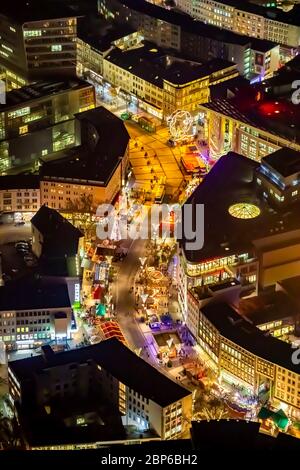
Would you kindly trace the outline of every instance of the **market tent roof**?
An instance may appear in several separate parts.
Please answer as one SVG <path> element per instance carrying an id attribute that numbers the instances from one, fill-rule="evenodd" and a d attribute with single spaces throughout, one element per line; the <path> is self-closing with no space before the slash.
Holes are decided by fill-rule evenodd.
<path id="1" fill-rule="evenodd" d="M 261 419 L 268 419 L 268 418 L 272 419 L 275 424 L 281 429 L 285 429 L 288 423 L 288 418 L 284 412 L 283 410 L 273 411 L 265 407 L 262 407 L 258 414 L 258 418 Z"/>
<path id="2" fill-rule="evenodd" d="M 274 413 L 273 414 L 272 418 L 275 424 L 281 429 L 285 429 L 288 424 L 288 418 L 284 412 L 284 411 L 280 409 L 280 410 Z"/>
<path id="3" fill-rule="evenodd" d="M 258 414 L 258 418 L 261 419 L 266 419 L 270 418 L 273 414 L 273 412 L 267 408 L 266 407 L 262 407 Z"/>

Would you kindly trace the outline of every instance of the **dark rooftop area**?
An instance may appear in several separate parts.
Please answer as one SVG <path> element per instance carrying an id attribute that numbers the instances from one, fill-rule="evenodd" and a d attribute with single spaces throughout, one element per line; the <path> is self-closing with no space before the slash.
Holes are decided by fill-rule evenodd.
<path id="1" fill-rule="evenodd" d="M 186 204 L 204 204 L 204 245 L 202 249 L 186 250 L 184 239 L 182 244 L 187 260 L 194 263 L 218 257 L 225 257 L 240 253 L 246 253 L 253 249 L 253 241 L 264 237 L 299 228 L 299 222 L 298 218 L 299 204 L 295 204 L 282 212 L 278 209 L 273 209 L 257 190 L 254 178 L 255 169 L 259 168 L 259 163 L 231 151 L 228 154 L 220 158 L 186 202 Z M 253 204 L 260 214 L 253 218 L 240 218 L 233 216 L 229 213 L 229 208 L 236 204 Z"/>
<path id="2" fill-rule="evenodd" d="M 173 84 L 178 85 L 184 84 L 200 78 L 205 77 L 215 72 L 234 66 L 236 64 L 223 59 L 213 59 L 204 63 L 199 63 L 182 59 L 168 54 L 164 50 L 157 48 L 157 46 L 145 40 L 143 46 L 125 51 L 115 48 L 106 56 L 106 60 L 127 70 L 139 77 L 144 79 L 153 84 L 161 88 L 163 87 L 163 80 L 169 81 Z"/>
<path id="3" fill-rule="evenodd" d="M 289 278 L 279 281 L 278 282 L 279 286 L 295 301 L 298 303 L 300 300 L 300 288 L 299 290 L 300 282 L 300 276 L 296 276 Z"/>
<path id="4" fill-rule="evenodd" d="M 112 338 L 101 342 L 95 345 L 89 346 L 83 348 L 70 350 L 52 355 L 46 363 L 43 355 L 10 362 L 9 366 L 21 381 L 30 379 L 33 375 L 44 369 L 71 363 L 84 363 L 89 359 L 93 360 L 99 365 L 124 384 L 163 407 L 165 407 L 191 394 L 191 392 L 169 379 L 163 374 L 139 357 L 116 338 Z"/>
<path id="5" fill-rule="evenodd" d="M 28 22 L 41 20 L 73 17 L 78 16 L 78 12 L 74 11 L 70 6 L 68 6 L 66 1 L 54 0 L 43 1 L 43 5 L 42 9 L 40 0 L 17 0 L 17 2 L 2 2 L 1 7 L 1 13 L 9 17 L 22 24 Z"/>
<path id="6" fill-rule="evenodd" d="M 300 143 L 300 131 L 299 127 L 300 117 L 300 106 L 294 104 L 284 96 L 282 97 L 275 97 L 265 94 L 261 91 L 260 97 L 257 91 L 260 91 L 258 87 L 253 86 L 239 90 L 235 97 L 227 99 L 217 99 L 201 106 L 241 122 L 270 133 L 274 135 L 295 143 Z"/>
<path id="7" fill-rule="evenodd" d="M 295 303 L 288 295 L 281 291 L 276 291 L 274 292 L 270 292 L 262 293 L 258 296 L 251 297 L 246 299 L 241 299 L 238 310 L 240 314 L 249 319 L 255 325 L 259 325 L 286 318 L 295 316 L 299 314 L 299 308 Z"/>
<path id="8" fill-rule="evenodd" d="M 275 47 L 274 43 L 266 40 L 256 39 L 241 35 L 206 24 L 195 20 L 187 14 L 178 11 L 166 9 L 144 0 L 118 0 L 120 4 L 138 12 L 181 27 L 182 31 L 209 38 L 225 43 L 236 44 L 243 46 L 255 44 L 254 49 L 263 52 Z"/>
<path id="9" fill-rule="evenodd" d="M 50 81 L 38 81 L 25 86 L 21 88 L 12 90 L 6 94 L 6 104 L 0 105 L 0 111 L 3 111 L 12 107 L 22 105 L 28 102 L 58 94 L 64 92 L 74 89 L 79 89 L 85 87 L 90 87 L 93 86 L 83 80 L 76 78 L 72 78 L 71 80 L 57 81 L 52 80 Z"/>
<path id="10" fill-rule="evenodd" d="M 55 210 L 43 205 L 34 216 L 31 220 L 31 224 L 43 235 L 42 252 L 42 257 L 49 257 L 58 259 L 76 255 L 78 250 L 78 241 L 83 236 L 82 232 L 75 227 L 63 217 Z"/>
<path id="11" fill-rule="evenodd" d="M 15 175 L 1 176 L 0 179 L 0 188 L 1 190 L 24 189 L 39 189 L 39 177 L 36 175 L 25 175 L 19 174 L 21 175 Z"/>
<path id="12" fill-rule="evenodd" d="M 17 310 L 25 310 L 55 308 L 60 308 L 71 307 L 68 292 L 68 288 L 66 284 L 53 284 L 37 279 L 32 278 L 28 279 L 21 278 L 18 280 L 9 282 L 4 286 L 0 287 L 0 307 L 1 311 Z"/>
<path id="13" fill-rule="evenodd" d="M 191 433 L 193 448 L 199 451 L 214 451 L 218 449 L 220 456 L 220 464 L 223 457 L 223 451 L 226 453 L 230 452 L 237 453 L 242 459 L 245 455 L 250 456 L 249 451 L 259 451 L 259 454 L 255 454 L 255 459 L 259 455 L 260 460 L 266 451 L 267 453 L 267 458 L 271 457 L 269 452 L 299 450 L 299 439 L 285 433 L 281 432 L 275 437 L 259 432 L 260 423 L 242 420 L 226 419 L 214 420 L 207 421 L 203 420 L 200 422 L 193 421 L 192 426 Z"/>
<path id="14" fill-rule="evenodd" d="M 122 25 L 117 25 L 111 24 L 107 22 L 101 18 L 94 16 L 88 16 L 78 19 L 78 37 L 91 46 L 95 49 L 101 52 L 107 51 L 111 46 L 113 42 L 135 32 L 135 31 L 131 26 L 126 24 Z"/>
<path id="15" fill-rule="evenodd" d="M 201 308 L 203 314 L 219 332 L 224 337 L 251 353 L 265 360 L 278 365 L 294 372 L 300 375 L 300 365 L 293 364 L 291 359 L 293 351 L 290 344 L 277 339 L 260 330 L 249 322 L 245 320 L 230 306 L 224 303 L 218 303 L 214 304 L 209 304 Z"/>
<path id="16" fill-rule="evenodd" d="M 273 153 L 266 156 L 262 158 L 262 163 L 265 163 L 274 169 L 278 173 L 283 177 L 286 177 L 294 175 L 298 173 L 300 174 L 300 153 L 292 149 L 286 148 L 281 148 Z"/>
<path id="17" fill-rule="evenodd" d="M 76 114 L 76 118 L 81 122 L 82 129 L 86 125 L 92 124 L 95 131 L 95 144 L 94 148 L 89 148 L 86 141 L 79 147 L 66 151 L 64 157 L 50 161 L 45 161 L 40 169 L 40 174 L 43 179 L 65 179 L 86 183 L 93 184 L 97 186 L 106 186 L 113 175 L 122 158 L 125 154 L 129 141 L 129 135 L 124 122 L 104 107 L 98 107 L 82 113 Z"/>

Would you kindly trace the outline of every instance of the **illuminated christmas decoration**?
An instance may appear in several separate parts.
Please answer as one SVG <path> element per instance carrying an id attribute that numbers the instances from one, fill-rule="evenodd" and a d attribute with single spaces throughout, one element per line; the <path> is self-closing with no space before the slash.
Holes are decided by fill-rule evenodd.
<path id="1" fill-rule="evenodd" d="M 236 218 L 245 219 L 250 219 L 258 217 L 260 214 L 260 209 L 256 205 L 248 203 L 236 203 L 238 204 L 231 205 L 228 210 L 229 214 L 234 217 Z"/>
<path id="2" fill-rule="evenodd" d="M 168 119 L 169 131 L 171 136 L 173 140 L 177 141 L 185 138 L 191 136 L 191 127 L 193 123 L 193 119 L 190 113 L 186 111 L 180 110 L 176 110 L 178 111 L 174 111 Z"/>

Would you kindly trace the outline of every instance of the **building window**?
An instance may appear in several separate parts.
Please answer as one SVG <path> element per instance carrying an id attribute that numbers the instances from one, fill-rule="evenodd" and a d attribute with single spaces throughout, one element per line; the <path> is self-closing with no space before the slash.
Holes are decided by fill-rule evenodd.
<path id="1" fill-rule="evenodd" d="M 27 133 L 28 131 L 28 125 L 24 125 L 24 126 L 19 127 L 19 134 L 22 135 Z"/>

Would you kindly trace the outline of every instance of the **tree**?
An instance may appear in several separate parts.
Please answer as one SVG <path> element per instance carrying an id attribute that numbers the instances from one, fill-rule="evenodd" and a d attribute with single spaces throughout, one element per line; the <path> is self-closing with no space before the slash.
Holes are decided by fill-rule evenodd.
<path id="1" fill-rule="evenodd" d="M 74 226 L 77 218 L 79 219 L 81 223 L 85 226 L 91 224 L 91 218 L 96 212 L 96 209 L 93 196 L 92 194 L 86 194 L 84 193 L 79 196 L 81 197 L 68 201 L 67 202 L 65 210 L 72 213 L 72 222 Z"/>

